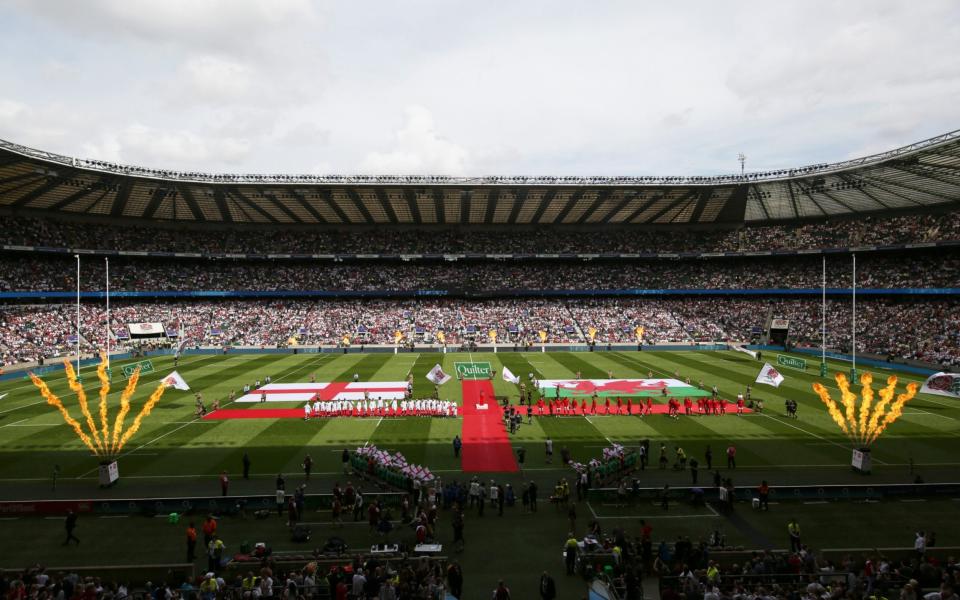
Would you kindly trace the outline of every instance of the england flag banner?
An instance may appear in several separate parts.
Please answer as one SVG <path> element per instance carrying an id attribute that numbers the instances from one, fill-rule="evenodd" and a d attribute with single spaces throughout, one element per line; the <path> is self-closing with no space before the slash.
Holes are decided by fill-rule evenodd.
<path id="1" fill-rule="evenodd" d="M 954 373 L 938 372 L 928 378 L 924 383 L 920 391 L 921 393 L 925 393 L 956 398 L 960 398 L 960 374 Z"/>
<path id="2" fill-rule="evenodd" d="M 520 384 L 520 378 L 512 373 L 505 365 L 503 368 L 502 376 L 504 381 L 515 384 Z"/>
<path id="3" fill-rule="evenodd" d="M 408 391 L 408 383 L 403 381 L 385 381 L 381 382 L 328 382 L 294 383 L 271 383 L 255 389 L 237 399 L 236 403 L 284 402 L 301 403 L 307 401 L 352 401 L 388 401 L 405 399 Z"/>
<path id="4" fill-rule="evenodd" d="M 154 322 L 143 322 L 141 323 L 128 323 L 127 326 L 130 334 L 134 336 L 157 337 L 161 337 L 165 335 L 165 328 L 162 323 Z"/>
<path id="5" fill-rule="evenodd" d="M 434 368 L 426 375 L 426 378 L 432 382 L 436 385 L 441 385 L 445 383 L 451 379 L 451 376 L 445 373 L 440 365 L 436 364 Z"/>
<path id="6" fill-rule="evenodd" d="M 762 369 L 756 379 L 756 383 L 769 385 L 777 388 L 784 380 L 783 375 L 769 363 L 765 363 Z"/>
<path id="7" fill-rule="evenodd" d="M 179 390 L 188 390 L 190 389 L 187 383 L 177 371 L 174 371 L 163 379 L 162 382 L 165 386 L 172 387 Z"/>

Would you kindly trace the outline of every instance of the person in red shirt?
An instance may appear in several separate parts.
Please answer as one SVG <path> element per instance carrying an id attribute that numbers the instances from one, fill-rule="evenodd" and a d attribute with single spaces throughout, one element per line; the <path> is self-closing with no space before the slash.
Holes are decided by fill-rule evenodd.
<path id="1" fill-rule="evenodd" d="M 744 399 L 742 395 L 739 395 L 736 402 L 737 406 L 737 412 L 738 416 L 743 414 L 744 406 Z"/>
<path id="2" fill-rule="evenodd" d="M 679 401 L 671 397 L 669 400 L 669 404 L 670 416 L 675 417 L 673 418 L 678 418 L 679 414 L 679 405 L 680 407 Z"/>
<path id="3" fill-rule="evenodd" d="M 718 405 L 720 410 L 720 414 L 726 414 L 726 409 L 727 403 L 726 399 L 720 398 L 718 401 Z"/>
<path id="4" fill-rule="evenodd" d="M 652 526 L 648 524 L 645 520 L 641 520 L 641 541 L 651 541 L 652 537 Z"/>
<path id="5" fill-rule="evenodd" d="M 646 407 L 645 405 L 646 413 L 648 415 L 653 413 L 653 407 L 652 398 L 648 397 L 647 396 L 646 403 Z"/>
<path id="6" fill-rule="evenodd" d="M 204 547 L 208 547 L 217 530 L 217 523 L 213 516 L 209 515 L 204 522 L 202 526 L 202 530 L 204 535 Z"/>
<path id="7" fill-rule="evenodd" d="M 186 531 L 187 553 L 187 557 L 186 562 L 191 563 L 195 562 L 196 556 L 195 552 L 197 541 L 197 531 L 192 521 Z"/>
<path id="8" fill-rule="evenodd" d="M 684 399 L 684 403 L 685 415 L 690 416 L 692 412 L 692 403 L 691 398 L 687 397 Z"/>

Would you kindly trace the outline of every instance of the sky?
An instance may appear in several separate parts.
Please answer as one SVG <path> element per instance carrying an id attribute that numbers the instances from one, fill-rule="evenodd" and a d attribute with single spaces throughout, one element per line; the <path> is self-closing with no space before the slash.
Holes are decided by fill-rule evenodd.
<path id="1" fill-rule="evenodd" d="M 738 153 L 745 153 L 747 171 L 787 168 L 864 156 L 960 128 L 960 4 L 954 0 L 835 0 L 623 2 L 406 0 L 402 2 L 279 0 L 0 0 L 0 139 L 67 155 L 156 168 L 212 172 L 335 174 L 540 175 L 704 175 L 739 172 Z"/>

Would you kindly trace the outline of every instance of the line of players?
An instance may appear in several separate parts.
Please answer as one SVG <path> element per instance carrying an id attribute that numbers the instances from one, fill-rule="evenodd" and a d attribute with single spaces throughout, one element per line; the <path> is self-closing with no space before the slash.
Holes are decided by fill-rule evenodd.
<path id="1" fill-rule="evenodd" d="M 711 398 L 702 397 L 696 398 L 696 410 L 694 410 L 694 402 L 689 397 L 683 398 L 683 411 L 685 416 L 704 415 L 727 415 L 727 405 L 735 405 L 737 415 L 743 415 L 746 407 L 746 401 L 743 394 L 738 394 L 735 404 L 717 396 L 715 392 Z M 679 418 L 681 405 L 678 399 L 671 397 L 668 401 L 668 415 L 675 418 Z M 756 403 L 752 403 L 752 410 L 762 413 L 763 405 L 759 399 Z"/>
<path id="2" fill-rule="evenodd" d="M 322 401 L 317 399 L 304 405 L 304 421 L 313 418 L 348 417 L 397 417 L 414 416 L 437 417 L 457 417 L 458 409 L 456 403 L 448 400 L 428 399 L 422 399 L 384 400 L 380 398 L 372 399 L 368 398 L 363 400 L 340 400 Z"/>

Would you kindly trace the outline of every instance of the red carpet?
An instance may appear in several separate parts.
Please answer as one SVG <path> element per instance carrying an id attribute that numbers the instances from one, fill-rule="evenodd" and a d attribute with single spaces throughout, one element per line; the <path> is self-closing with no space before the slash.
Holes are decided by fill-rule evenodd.
<path id="1" fill-rule="evenodd" d="M 514 472 L 518 470 L 513 451 L 502 418 L 502 410 L 498 404 L 494 395 L 494 388 L 489 380 L 463 380 L 462 385 L 463 398 L 462 413 L 463 417 L 462 432 L 462 471 L 467 472 Z M 479 410 L 475 407 L 478 402 L 487 404 L 487 410 Z"/>

